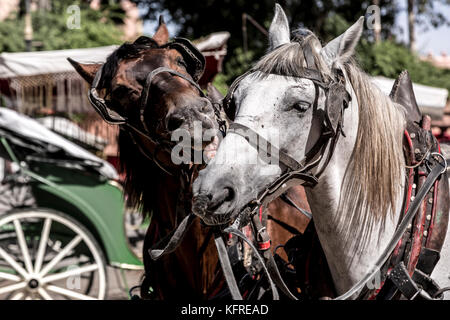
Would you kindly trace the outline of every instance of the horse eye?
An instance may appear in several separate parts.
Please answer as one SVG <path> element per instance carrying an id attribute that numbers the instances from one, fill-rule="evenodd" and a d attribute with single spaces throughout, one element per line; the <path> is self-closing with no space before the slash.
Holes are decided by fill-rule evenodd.
<path id="1" fill-rule="evenodd" d="M 183 59 L 184 58 L 179 57 L 177 60 L 177 64 L 184 67 L 185 68 L 187 68 L 187 64 L 186 63 Z"/>
<path id="2" fill-rule="evenodd" d="M 295 103 L 293 103 L 295 104 L 291 107 L 301 112 L 305 112 L 311 105 L 309 102 L 303 101 L 299 101 Z"/>

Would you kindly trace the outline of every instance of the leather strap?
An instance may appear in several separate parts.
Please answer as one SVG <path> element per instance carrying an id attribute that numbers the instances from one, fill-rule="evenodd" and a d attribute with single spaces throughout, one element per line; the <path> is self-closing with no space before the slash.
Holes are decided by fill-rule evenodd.
<path id="1" fill-rule="evenodd" d="M 438 284 L 426 274 L 420 270 L 416 269 L 413 274 L 412 276 L 412 280 L 417 284 L 426 292 L 432 297 L 434 298 L 438 296 L 439 294 L 440 288 Z"/>
<path id="2" fill-rule="evenodd" d="M 282 278 L 277 265 L 271 252 L 270 246 L 263 249 L 264 250 L 259 249 L 259 251 L 263 256 L 269 273 L 275 283 L 288 298 L 292 300 L 298 300 L 296 296 L 292 294 Z M 267 220 L 265 217 L 267 214 L 267 210 L 263 210 L 262 216 L 257 215 L 253 215 L 252 220 L 255 237 L 258 244 L 263 243 L 270 243 L 270 238 L 267 231 L 266 224 Z M 266 221 L 264 227 L 263 225 L 262 220 Z"/>
<path id="3" fill-rule="evenodd" d="M 161 73 L 167 72 L 168 73 L 179 77 L 188 82 L 197 89 L 202 97 L 206 96 L 205 95 L 199 85 L 189 76 L 189 77 L 174 70 L 166 67 L 160 67 L 155 69 L 147 75 L 146 82 L 141 94 L 140 109 L 140 117 L 141 123 L 146 130 L 146 134 L 150 135 L 150 133 L 146 126 L 144 119 L 144 115 L 145 109 L 148 103 L 149 93 L 152 82 L 155 76 Z"/>
<path id="4" fill-rule="evenodd" d="M 177 228 L 169 233 L 169 234 L 162 239 L 149 250 L 150 257 L 154 260 L 158 259 L 162 256 L 172 252 L 178 247 L 190 226 L 196 217 L 195 215 L 191 213 L 185 217 Z"/>
<path id="5" fill-rule="evenodd" d="M 427 274 L 431 274 L 433 270 L 440 258 L 440 252 L 429 248 L 423 247 L 419 256 L 418 262 L 416 266 L 416 269 L 420 270 L 425 273 Z"/>
<path id="6" fill-rule="evenodd" d="M 297 205 L 286 193 L 283 193 L 280 197 L 281 200 L 298 210 L 299 212 L 305 216 L 310 219 L 312 219 L 312 214 L 309 212 L 298 206 Z"/>
<path id="7" fill-rule="evenodd" d="M 447 160 L 445 165 L 440 162 L 436 162 L 433 168 L 413 201 L 407 211 L 388 245 L 372 268 L 364 277 L 345 293 L 334 299 L 337 300 L 344 300 L 348 299 L 361 290 L 379 271 L 385 263 L 395 248 L 398 242 L 402 237 L 409 224 L 412 220 L 426 195 L 437 179 L 444 171 L 450 162 L 450 160 Z"/>
<path id="8" fill-rule="evenodd" d="M 304 164 L 298 162 L 286 153 L 280 150 L 274 146 L 272 144 L 250 128 L 239 123 L 235 122 L 230 124 L 226 134 L 233 133 L 238 134 L 247 140 L 252 147 L 253 147 L 260 153 L 261 151 L 260 146 L 266 146 L 266 150 L 261 150 L 266 152 L 269 156 L 276 157 L 275 161 L 279 161 L 293 171 L 301 170 L 304 166 Z"/>
<path id="9" fill-rule="evenodd" d="M 254 253 L 261 264 L 264 272 L 266 274 L 272 293 L 273 300 L 279 300 L 279 295 L 275 284 L 268 269 L 267 268 L 264 260 L 259 253 L 259 252 L 251 241 L 239 230 L 233 227 L 229 227 L 225 229 L 224 228 L 224 232 L 230 233 L 240 238 L 246 242 L 250 247 Z"/>
<path id="10" fill-rule="evenodd" d="M 234 276 L 232 268 L 226 248 L 221 234 L 216 232 L 215 237 L 215 242 L 219 258 L 223 273 L 231 295 L 233 300 L 243 300 L 242 296 L 240 292 Z"/>
<path id="11" fill-rule="evenodd" d="M 420 290 L 410 276 L 407 269 L 402 261 L 393 268 L 388 276 L 389 278 L 396 286 L 401 292 L 408 300 L 412 300 L 419 294 Z"/>

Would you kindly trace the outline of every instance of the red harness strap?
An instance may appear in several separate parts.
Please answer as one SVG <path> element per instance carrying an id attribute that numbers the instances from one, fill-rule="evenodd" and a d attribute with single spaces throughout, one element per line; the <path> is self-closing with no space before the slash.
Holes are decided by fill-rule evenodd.
<path id="1" fill-rule="evenodd" d="M 270 249 L 271 245 L 271 242 L 269 238 L 268 240 L 263 242 L 259 241 L 258 240 L 257 246 L 258 244 L 258 249 L 263 251 L 266 250 Z M 259 211 L 259 219 L 262 223 L 263 213 L 263 206 L 260 206 Z"/>
<path id="2" fill-rule="evenodd" d="M 409 274 L 412 278 L 417 269 L 426 274 L 431 274 L 430 270 L 421 270 L 420 260 L 427 259 L 424 252 L 429 251 L 435 251 L 430 242 L 433 232 L 436 228 L 436 221 L 445 220 L 439 223 L 439 228 L 447 227 L 447 219 L 436 219 L 439 180 L 437 180 L 422 203 L 411 225 L 402 237 L 382 271 L 383 275 L 382 283 L 380 288 L 372 291 L 365 295 L 369 299 L 376 299 L 378 295 L 385 285 L 387 277 L 395 266 L 403 261 Z M 425 143 L 418 136 L 422 133 L 412 126 L 408 128 L 415 129 L 411 133 L 405 130 L 405 137 L 404 150 L 408 165 L 407 170 L 407 181 L 404 205 L 404 214 L 406 213 L 417 192 L 421 187 L 427 177 L 423 162 L 423 158 L 418 151 L 418 145 Z M 427 141 L 427 145 L 431 144 L 427 152 L 440 151 L 439 143 L 431 136 L 435 143 Z M 420 130 L 427 130 L 427 134 L 431 135 L 426 125 L 427 121 L 424 117 L 423 126 Z"/>

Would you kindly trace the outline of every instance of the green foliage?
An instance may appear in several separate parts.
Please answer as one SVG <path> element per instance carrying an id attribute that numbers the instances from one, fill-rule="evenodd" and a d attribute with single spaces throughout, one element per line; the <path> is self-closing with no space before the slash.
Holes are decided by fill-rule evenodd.
<path id="1" fill-rule="evenodd" d="M 224 97 L 226 95 L 228 90 L 228 86 L 226 82 L 226 76 L 222 73 L 220 73 L 216 75 L 214 79 L 213 84 L 219 91 Z"/>
<path id="2" fill-rule="evenodd" d="M 81 13 L 81 21 L 80 25 L 81 29 L 71 29 L 67 28 L 66 23 L 68 17 L 67 13 L 62 16 L 56 14 L 38 13 L 33 16 L 33 27 L 36 31 L 35 40 L 42 41 L 43 45 L 42 49 L 47 50 L 94 47 L 120 43 L 121 33 L 117 26 L 105 17 L 103 12 L 91 10 L 83 10 Z"/>
<path id="3" fill-rule="evenodd" d="M 0 52 L 11 52 L 24 51 L 25 49 L 24 37 L 23 33 L 24 27 L 23 19 L 18 21 L 13 19 L 8 19 L 0 23 Z"/>
<path id="4" fill-rule="evenodd" d="M 260 58 L 256 55 L 254 50 L 248 50 L 247 53 L 244 53 L 242 48 L 239 47 L 234 50 L 229 57 L 228 61 L 224 69 L 225 80 L 229 85 L 233 82 L 235 78 L 249 70 L 253 62 Z"/>
<path id="5" fill-rule="evenodd" d="M 384 41 L 377 44 L 373 44 L 366 41 L 362 40 L 357 50 L 358 61 L 363 69 L 368 73 L 375 76 L 379 75 L 395 79 L 401 71 L 408 70 L 410 74 L 412 81 L 418 83 L 426 85 L 445 88 L 450 90 L 450 70 L 441 69 L 432 65 L 428 62 L 422 61 L 414 54 L 410 52 L 407 48 L 400 44 L 390 41 Z"/>
<path id="6" fill-rule="evenodd" d="M 191 1 L 151 0 L 131 0 L 147 10 L 143 18 L 154 21 L 158 18 L 157 14 L 163 12 L 167 21 L 174 22 L 180 26 L 179 36 L 190 38 L 198 38 L 217 31 L 228 31 L 232 35 L 228 41 L 228 53 L 224 63 L 224 70 L 228 84 L 238 75 L 247 70 L 253 59 L 258 59 L 263 55 L 267 47 L 267 38 L 247 20 L 247 34 L 249 51 L 252 55 L 251 59 L 244 57 L 241 49 L 243 45 L 242 24 L 242 14 L 246 13 L 261 25 L 268 29 L 274 14 L 275 1 L 279 3 L 286 12 L 292 30 L 299 27 L 309 28 L 325 41 L 343 31 L 346 21 L 354 22 L 358 16 L 365 15 L 366 7 L 372 3 L 366 0 L 357 1 L 353 0 L 324 0 L 320 1 L 314 0 L 288 1 L 280 0 L 276 1 L 270 0 L 249 1 L 241 0 L 213 0 Z M 380 0 L 379 5 L 384 8 L 381 13 L 381 18 L 383 22 L 383 36 L 388 37 L 394 23 L 395 14 L 398 9 L 398 2 L 389 0 Z"/>
<path id="7" fill-rule="evenodd" d="M 324 43 L 325 43 L 331 40 L 341 34 L 345 32 L 351 25 L 351 23 L 350 23 L 343 18 L 341 14 L 332 13 L 326 18 L 323 29 L 324 29 L 324 33 L 325 37 L 321 39 Z"/>
<path id="8" fill-rule="evenodd" d="M 51 50 L 94 47 L 121 43 L 121 37 L 122 33 L 117 23 L 123 19 L 123 13 L 117 4 L 107 6 L 103 6 L 101 10 L 96 11 L 89 8 L 88 3 L 82 2 L 64 0 L 52 2 L 52 11 L 39 10 L 32 13 L 33 36 L 33 40 L 42 44 L 39 49 L 42 50 Z M 24 35 L 24 17 L 15 13 L 11 18 L 0 23 L 0 52 L 16 52 L 25 50 Z M 67 6 L 77 4 L 80 6 L 80 29 L 69 29 L 67 26 L 68 17 L 72 14 L 67 12 Z"/>

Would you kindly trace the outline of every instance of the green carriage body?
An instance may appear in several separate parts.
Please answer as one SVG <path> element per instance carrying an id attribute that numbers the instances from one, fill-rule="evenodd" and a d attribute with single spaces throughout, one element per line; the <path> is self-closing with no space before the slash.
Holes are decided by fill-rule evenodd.
<path id="1" fill-rule="evenodd" d="M 125 232 L 125 207 L 122 189 L 117 182 L 104 178 L 94 171 L 77 169 L 68 167 L 55 165 L 55 163 L 39 161 L 29 161 L 25 164 L 14 152 L 6 138 L 2 137 L 1 142 L 11 161 L 20 166 L 23 173 L 30 177 L 30 182 L 38 207 L 49 208 L 68 214 L 87 228 L 95 237 L 104 250 L 108 263 L 112 266 L 127 269 L 143 269 L 142 261 L 134 254 L 129 245 Z"/>

